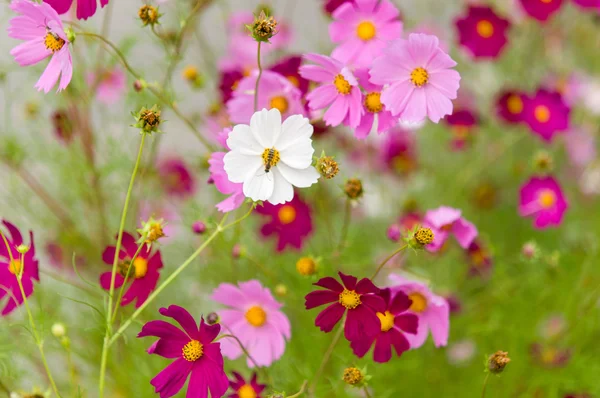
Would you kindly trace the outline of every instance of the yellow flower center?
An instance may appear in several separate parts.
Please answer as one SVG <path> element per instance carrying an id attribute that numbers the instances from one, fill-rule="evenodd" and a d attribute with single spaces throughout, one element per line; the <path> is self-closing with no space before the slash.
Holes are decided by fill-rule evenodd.
<path id="1" fill-rule="evenodd" d="M 487 20 L 481 20 L 477 23 L 476 28 L 477 32 L 481 37 L 486 39 L 491 37 L 494 33 L 494 28 L 491 22 Z"/>
<path id="2" fill-rule="evenodd" d="M 281 114 L 285 113 L 288 109 L 289 106 L 288 101 L 284 96 L 276 96 L 271 99 L 270 104 L 270 109 L 275 108 L 279 110 Z"/>
<path id="3" fill-rule="evenodd" d="M 507 99 L 507 107 L 508 111 L 512 114 L 520 114 L 523 110 L 523 106 L 524 108 L 523 102 L 520 96 L 518 95 L 510 95 Z"/>
<path id="4" fill-rule="evenodd" d="M 546 123 L 549 121 L 550 117 L 550 111 L 548 107 L 543 105 L 537 105 L 534 111 L 534 115 L 536 119 L 537 120 L 541 123 Z"/>
<path id="5" fill-rule="evenodd" d="M 552 190 L 548 189 L 543 189 L 545 190 L 542 190 L 538 197 L 538 202 L 541 207 L 545 209 L 551 208 L 555 204 L 557 199 L 555 194 Z"/>
<path id="6" fill-rule="evenodd" d="M 453 134 L 456 140 L 463 140 L 467 139 L 469 135 L 470 129 L 468 126 L 462 125 L 454 125 L 452 129 Z"/>
<path id="7" fill-rule="evenodd" d="M 192 82 L 196 80 L 198 77 L 198 71 L 196 67 L 192 65 L 191 65 L 184 67 L 182 74 L 185 79 Z"/>
<path id="8" fill-rule="evenodd" d="M 372 113 L 378 113 L 382 111 L 383 107 L 383 106 L 380 99 L 381 93 L 379 92 L 371 92 L 366 95 L 365 99 L 364 104 L 368 111 Z"/>
<path id="9" fill-rule="evenodd" d="M 58 51 L 64 46 L 65 42 L 66 41 L 54 33 L 50 32 L 48 32 L 45 38 L 44 42 L 47 49 L 54 53 Z"/>
<path id="10" fill-rule="evenodd" d="M 20 260 L 18 259 L 14 259 L 10 261 L 9 266 L 9 270 L 12 274 L 17 275 L 21 272 L 22 264 Z"/>
<path id="11" fill-rule="evenodd" d="M 428 306 L 427 299 L 421 294 L 417 292 L 416 292 L 409 294 L 409 298 L 411 299 L 412 303 L 409 309 L 414 312 L 419 313 L 420 313 L 426 310 Z"/>
<path id="12" fill-rule="evenodd" d="M 302 275 L 306 276 L 314 274 L 316 271 L 316 263 L 312 258 L 308 257 L 302 257 L 297 261 L 296 266 L 297 272 Z"/>
<path id="13" fill-rule="evenodd" d="M 296 87 L 298 87 L 300 86 L 300 82 L 298 78 L 296 76 L 290 75 L 291 76 L 287 76 L 288 81 L 293 85 Z"/>
<path id="14" fill-rule="evenodd" d="M 296 218 L 296 211 L 294 207 L 290 205 L 284 205 L 279 209 L 278 213 L 278 217 L 280 222 L 285 225 L 292 223 Z"/>
<path id="15" fill-rule="evenodd" d="M 148 261 L 145 259 L 140 257 L 136 257 L 133 263 L 135 275 L 135 278 L 138 279 L 142 278 L 146 275 L 148 268 Z"/>
<path id="16" fill-rule="evenodd" d="M 349 94 L 351 91 L 352 87 L 348 81 L 346 80 L 342 74 L 339 74 L 335 76 L 333 83 L 340 94 L 345 95 Z"/>
<path id="17" fill-rule="evenodd" d="M 239 398 L 255 398 L 258 396 L 257 395 L 254 389 L 251 385 L 245 384 L 239 388 L 237 392 L 237 394 Z"/>
<path id="18" fill-rule="evenodd" d="M 368 21 L 362 21 L 357 27 L 356 33 L 359 38 L 364 41 L 368 41 L 374 38 L 376 34 L 376 28 L 374 24 L 372 22 Z"/>
<path id="19" fill-rule="evenodd" d="M 353 290 L 344 289 L 342 293 L 339 294 L 339 303 L 347 309 L 354 309 L 361 304 L 360 295 Z"/>
<path id="20" fill-rule="evenodd" d="M 253 306 L 247 311 L 245 315 L 246 319 L 252 326 L 259 327 L 265 324 L 267 316 L 266 312 L 259 306 Z"/>
<path id="21" fill-rule="evenodd" d="M 429 74 L 428 73 L 425 69 L 421 67 L 417 67 L 411 72 L 410 77 L 411 82 L 417 87 L 421 87 L 427 83 L 429 78 Z"/>
<path id="22" fill-rule="evenodd" d="M 196 340 L 190 340 L 182 349 L 182 356 L 186 361 L 193 362 L 201 358 L 203 354 L 203 344 Z"/>
<path id="23" fill-rule="evenodd" d="M 551 365 L 555 362 L 558 353 L 556 349 L 552 348 L 548 347 L 550 348 L 544 348 L 541 354 L 541 359 L 544 364 Z"/>
<path id="24" fill-rule="evenodd" d="M 377 312 L 376 314 L 380 321 L 381 326 L 381 330 L 382 332 L 386 332 L 393 328 L 394 324 L 394 315 L 392 314 L 388 311 L 384 312 L 386 313 Z"/>
<path id="25" fill-rule="evenodd" d="M 280 160 L 280 155 L 279 151 L 274 148 L 266 148 L 263 152 L 262 156 L 263 162 L 265 166 L 265 172 L 269 172 L 271 168 L 277 165 L 277 164 Z"/>

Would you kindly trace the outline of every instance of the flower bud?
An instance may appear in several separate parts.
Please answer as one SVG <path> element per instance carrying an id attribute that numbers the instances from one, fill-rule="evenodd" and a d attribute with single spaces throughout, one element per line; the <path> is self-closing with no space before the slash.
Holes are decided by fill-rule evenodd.
<path id="1" fill-rule="evenodd" d="M 317 262 L 311 257 L 302 257 L 297 261 L 296 266 L 297 272 L 301 275 L 305 276 L 309 276 L 315 274 L 317 267 Z"/>
<path id="2" fill-rule="evenodd" d="M 535 242 L 533 241 L 529 241 L 524 244 L 521 250 L 521 253 L 524 258 L 528 260 L 535 260 L 540 257 L 540 252 L 539 248 Z"/>
<path id="3" fill-rule="evenodd" d="M 487 363 L 487 368 L 491 373 L 498 374 L 502 372 L 507 364 L 510 362 L 510 359 L 507 352 L 499 351 L 490 356 Z"/>
<path id="4" fill-rule="evenodd" d="M 327 179 L 332 179 L 337 175 L 339 171 L 339 167 L 337 163 L 332 156 L 327 156 L 323 153 L 319 159 L 318 159 L 316 164 L 316 168 L 320 175 Z"/>
<path id="5" fill-rule="evenodd" d="M 57 338 L 61 338 L 65 336 L 67 331 L 65 325 L 59 322 L 52 324 L 51 331 L 52 335 Z"/>
<path id="6" fill-rule="evenodd" d="M 142 228 L 136 230 L 141 236 L 137 242 L 140 243 L 145 242 L 148 248 L 156 241 L 161 238 L 166 236 L 164 233 L 163 229 L 166 224 L 163 219 L 156 220 L 152 217 L 147 221 L 142 221 Z"/>
<path id="7" fill-rule="evenodd" d="M 267 16 L 263 8 L 260 13 L 255 19 L 252 25 L 247 25 L 252 37 L 258 42 L 269 42 L 269 39 L 273 37 L 277 32 L 277 21 L 271 16 Z"/>
<path id="8" fill-rule="evenodd" d="M 359 199 L 364 193 L 362 183 L 360 179 L 353 178 L 347 180 L 344 187 L 344 192 L 349 199 Z"/>
<path id="9" fill-rule="evenodd" d="M 550 153 L 543 150 L 536 153 L 533 161 L 535 170 L 543 174 L 551 172 L 553 168 L 553 159 Z"/>
<path id="10" fill-rule="evenodd" d="M 218 314 L 214 312 L 212 312 L 207 315 L 206 321 L 209 325 L 213 325 L 219 322 L 220 319 L 219 318 Z"/>
<path id="11" fill-rule="evenodd" d="M 393 242 L 397 242 L 400 240 L 401 236 L 401 230 L 400 226 L 396 224 L 393 224 L 388 227 L 387 232 L 387 237 Z"/>
<path id="12" fill-rule="evenodd" d="M 243 256 L 245 252 L 244 247 L 239 244 L 235 244 L 232 249 L 232 257 L 235 259 L 237 259 Z"/>
<path id="13" fill-rule="evenodd" d="M 206 225 L 201 221 L 197 221 L 193 224 L 192 228 L 194 233 L 200 235 L 205 233 L 207 229 Z"/>
<path id="14" fill-rule="evenodd" d="M 25 254 L 29 251 L 30 247 L 26 245 L 22 244 L 16 247 L 17 251 L 21 254 Z"/>
<path id="15" fill-rule="evenodd" d="M 143 23 L 143 26 L 151 25 L 152 26 L 158 23 L 160 15 L 157 8 L 153 6 L 145 4 L 141 7 L 138 12 L 138 16 Z"/>
<path id="16" fill-rule="evenodd" d="M 145 81 L 141 80 L 136 80 L 133 85 L 134 90 L 137 92 L 141 92 L 147 85 Z"/>
<path id="17" fill-rule="evenodd" d="M 202 88 L 204 85 L 204 81 L 203 77 L 199 74 L 198 69 L 192 65 L 188 65 L 183 69 L 182 73 L 182 77 L 195 88 Z"/>
<path id="18" fill-rule="evenodd" d="M 142 134 L 144 133 L 148 133 L 150 134 L 154 132 L 160 133 L 159 127 L 161 123 L 161 112 L 157 105 L 154 105 L 152 108 L 148 109 L 144 107 L 137 113 L 133 114 L 136 119 L 136 123 L 134 127 L 140 128 Z"/>
<path id="19" fill-rule="evenodd" d="M 416 231 L 414 231 L 412 235 L 408 239 L 408 244 L 414 249 L 423 249 L 427 245 L 433 242 L 434 238 L 435 238 L 434 234 L 430 228 L 417 227 Z"/>
<path id="20" fill-rule="evenodd" d="M 368 383 L 366 383 L 371 377 L 366 374 L 366 369 L 359 369 L 355 367 L 349 367 L 344 370 L 343 374 L 342 379 L 345 383 L 353 387 L 363 387 Z"/>
<path id="21" fill-rule="evenodd" d="M 282 297 L 287 295 L 288 291 L 287 287 L 283 284 L 279 284 L 277 285 L 276 285 L 274 290 L 276 295 Z"/>

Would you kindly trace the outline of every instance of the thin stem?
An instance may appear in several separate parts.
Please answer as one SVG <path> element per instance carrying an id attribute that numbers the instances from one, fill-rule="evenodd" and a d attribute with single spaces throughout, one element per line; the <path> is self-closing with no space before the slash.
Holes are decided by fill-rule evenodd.
<path id="1" fill-rule="evenodd" d="M 123 234 L 127 213 L 135 179 L 141 160 L 146 134 L 142 133 L 140 144 L 137 157 L 131 177 L 125 200 L 124 206 L 122 212 L 113 262 L 110 287 L 106 320 L 106 329 L 101 360 L 101 364 L 99 384 L 99 397 L 102 398 L 104 393 L 104 385 L 106 366 L 108 351 L 108 341 L 110 334 L 112 331 L 112 319 L 111 317 L 117 267 L 119 259 L 119 255 L 121 248 Z"/>
<path id="2" fill-rule="evenodd" d="M 290 396 L 287 397 L 289 398 L 296 398 L 303 394 L 305 390 L 308 383 L 308 380 L 305 380 L 302 385 L 300 390 L 295 394 Z"/>
<path id="3" fill-rule="evenodd" d="M 488 372 L 484 380 L 483 387 L 482 391 L 481 398 L 484 398 L 485 396 L 487 386 L 489 377 L 490 376 L 490 372 Z"/>
<path id="4" fill-rule="evenodd" d="M 344 218 L 342 227 L 340 235 L 340 240 L 337 247 L 337 252 L 340 253 L 344 247 L 348 232 L 351 216 L 351 201 L 348 197 L 346 200 L 344 214 Z"/>
<path id="5" fill-rule="evenodd" d="M 76 396 L 77 386 L 77 380 L 75 367 L 72 358 L 71 350 L 67 345 L 65 348 L 67 355 L 67 362 L 69 369 L 73 396 Z"/>
<path id="6" fill-rule="evenodd" d="M 112 318 L 112 323 L 114 323 L 116 318 L 119 307 L 124 293 L 124 289 L 128 281 L 132 268 L 135 269 L 134 263 L 137 258 L 143 247 L 146 243 L 143 241 L 139 245 L 133 257 L 130 261 L 130 265 L 127 270 L 127 273 L 121 286 L 119 293 L 118 298 L 115 303 L 115 307 Z"/>
<path id="7" fill-rule="evenodd" d="M 261 57 L 261 43 L 259 40 L 258 44 L 257 53 L 257 61 L 259 73 L 258 74 L 255 85 L 254 100 L 254 111 L 257 112 L 258 110 L 258 94 L 259 82 L 261 78 L 262 74 Z"/>
<path id="8" fill-rule="evenodd" d="M 309 389 L 309 393 L 314 396 L 314 390 L 318 381 L 324 370 L 326 365 L 329 361 L 335 347 L 339 341 L 341 337 L 344 330 L 343 323 L 339 328 L 330 345 L 327 350 L 317 371 L 310 385 Z"/>
<path id="9" fill-rule="evenodd" d="M 232 334 L 225 334 L 220 336 L 215 340 L 219 340 L 223 338 L 231 338 L 235 339 L 241 349 L 245 355 L 249 358 L 256 368 L 261 369 L 265 369 L 260 367 L 260 366 L 250 354 L 239 339 L 239 338 Z"/>
<path id="10" fill-rule="evenodd" d="M 371 396 L 367 386 L 364 386 L 364 391 L 367 398 L 371 398 Z"/>
<path id="11" fill-rule="evenodd" d="M 388 262 L 396 255 L 407 248 L 409 244 L 404 244 L 406 245 L 402 246 L 396 250 L 391 254 L 384 260 L 381 262 L 373 275 L 370 279 L 373 280 L 378 275 L 381 270 L 385 265 Z"/>

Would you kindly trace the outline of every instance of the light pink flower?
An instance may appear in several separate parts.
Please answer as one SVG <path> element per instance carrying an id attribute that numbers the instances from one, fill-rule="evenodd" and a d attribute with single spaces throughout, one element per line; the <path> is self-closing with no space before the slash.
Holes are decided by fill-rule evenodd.
<path id="1" fill-rule="evenodd" d="M 93 72 L 89 72 L 86 79 L 89 86 L 93 86 L 97 83 L 96 96 L 99 101 L 107 105 L 110 105 L 118 102 L 126 91 L 126 76 L 123 70 L 115 66 L 114 68 L 101 71 L 97 74 Z"/>
<path id="2" fill-rule="evenodd" d="M 35 86 L 39 90 L 48 93 L 60 78 L 58 91 L 64 90 L 71 81 L 73 71 L 71 55 L 69 49 L 69 43 L 62 23 L 56 11 L 49 5 L 45 3 L 38 4 L 28 0 L 14 0 L 9 7 L 14 11 L 22 15 L 12 18 L 8 29 L 9 37 L 26 41 L 11 50 L 11 54 L 20 66 L 28 66 L 36 64 L 51 55 L 51 60 Z"/>
<path id="3" fill-rule="evenodd" d="M 306 96 L 310 110 L 315 110 L 328 108 L 323 118 L 327 125 L 336 127 L 342 123 L 352 128 L 356 128 L 359 124 L 364 111 L 362 105 L 362 95 L 357 80 L 348 67 L 338 60 L 325 56 L 311 53 L 304 56 L 306 60 L 316 63 L 318 65 L 303 65 L 300 69 L 300 75 L 305 78 L 322 84 L 313 90 Z"/>
<path id="4" fill-rule="evenodd" d="M 334 20 L 329 27 L 329 32 L 332 42 L 340 44 L 332 51 L 332 57 L 357 68 L 369 67 L 375 57 L 379 56 L 389 40 L 400 38 L 402 31 L 402 24 L 399 20 L 399 10 L 388 0 L 357 0 L 340 5 L 332 15 Z"/>
<path id="5" fill-rule="evenodd" d="M 425 284 L 418 282 L 406 279 L 396 274 L 390 274 L 389 279 L 391 283 L 392 292 L 402 291 L 411 299 L 412 303 L 408 312 L 416 314 L 419 318 L 418 326 L 416 335 L 407 334 L 404 336 L 408 339 L 412 349 L 421 347 L 425 342 L 430 331 L 436 347 L 447 346 L 449 331 L 449 305 L 445 298 L 434 294 L 430 290 Z"/>
<path id="6" fill-rule="evenodd" d="M 278 73 L 270 71 L 263 71 L 259 84 L 258 90 L 257 109 L 269 109 L 276 108 L 280 111 L 283 120 L 292 115 L 305 115 L 305 109 L 301 101 L 301 91 L 296 87 L 287 79 Z M 258 73 L 256 70 L 251 75 L 242 79 L 233 93 L 233 97 L 226 103 L 230 121 L 236 124 L 249 124 L 251 118 L 255 111 L 254 106 L 254 95 Z"/>
<path id="7" fill-rule="evenodd" d="M 534 177 L 521 187 L 520 194 L 519 214 L 523 217 L 532 217 L 534 220 L 534 227 L 538 229 L 544 229 L 549 227 L 558 226 L 562 223 L 564 214 L 568 207 L 568 203 L 558 182 L 551 176 L 545 177 Z"/>
<path id="8" fill-rule="evenodd" d="M 423 34 L 410 34 L 408 40 L 400 39 L 394 40 L 389 43 L 382 55 L 374 60 L 370 73 L 372 83 L 389 86 L 384 89 L 381 96 L 381 101 L 393 115 L 398 116 L 405 122 L 419 122 L 427 118 L 436 123 L 446 115 L 451 114 L 453 108 L 451 100 L 456 98 L 459 86 L 460 76 L 457 71 L 449 69 L 457 65 L 451 57 L 440 49 L 437 37 Z"/>
<path id="9" fill-rule="evenodd" d="M 364 112 L 359 125 L 354 132 L 357 139 L 365 139 L 369 134 L 375 125 L 379 134 L 386 132 L 397 124 L 398 120 L 389 112 L 381 102 L 380 98 L 383 87 L 369 82 L 369 75 L 367 69 L 361 69 L 354 72 L 360 85 L 366 92 L 363 103 Z"/>
<path id="10" fill-rule="evenodd" d="M 229 212 L 238 208 L 242 205 L 245 199 L 245 196 L 243 192 L 243 183 L 236 183 L 230 182 L 224 169 L 224 164 L 223 159 L 226 153 L 224 152 L 213 152 L 208 161 L 210 175 L 218 191 L 223 194 L 230 196 L 216 205 L 217 209 L 222 212 Z"/>
<path id="11" fill-rule="evenodd" d="M 434 234 L 434 239 L 432 243 L 426 246 L 429 251 L 434 252 L 439 251 L 448 238 L 450 234 L 454 235 L 457 241 L 462 248 L 467 249 L 476 237 L 478 233 L 476 228 L 473 224 L 461 217 L 461 211 L 450 207 L 442 206 L 434 210 L 428 210 L 424 218 L 424 225 L 430 228 Z"/>
<path id="12" fill-rule="evenodd" d="M 228 283 L 222 283 L 214 290 L 211 299 L 231 308 L 218 311 L 220 322 L 224 329 L 238 338 L 259 366 L 269 366 L 283 355 L 285 349 L 286 339 L 291 338 L 291 329 L 288 317 L 279 309 L 283 306 L 274 299 L 269 289 L 263 287 L 258 280 L 252 280 L 238 283 L 238 287 Z M 240 357 L 244 353 L 234 339 L 226 338 L 221 340 L 221 347 L 223 355 L 232 360 Z M 247 365 L 252 368 L 256 365 L 248 358 Z"/>
<path id="13" fill-rule="evenodd" d="M 597 140 L 595 135 L 586 128 L 578 128 L 572 130 L 567 134 L 565 136 L 565 143 L 570 162 L 574 165 L 580 167 L 585 167 L 593 161 L 597 156 Z"/>

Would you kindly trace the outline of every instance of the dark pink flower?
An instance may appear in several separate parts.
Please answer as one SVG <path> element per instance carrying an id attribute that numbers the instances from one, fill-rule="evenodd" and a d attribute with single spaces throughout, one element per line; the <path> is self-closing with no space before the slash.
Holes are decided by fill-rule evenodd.
<path id="1" fill-rule="evenodd" d="M 326 13 L 330 15 L 338 8 L 343 4 L 346 3 L 354 1 L 352 0 L 324 0 L 323 9 Z"/>
<path id="2" fill-rule="evenodd" d="M 29 235 L 30 239 L 28 252 L 23 255 L 17 251 L 17 247 L 24 244 L 23 238 L 19 230 L 12 223 L 2 219 L 2 223 L 8 232 L 3 234 L 8 244 L 8 249 L 4 240 L 0 237 L 0 303 L 5 297 L 9 298 L 1 313 L 2 317 L 12 312 L 15 308 L 23 303 L 24 299 L 19 286 L 17 275 L 22 271 L 22 277 L 21 281 L 25 295 L 25 297 L 30 297 L 34 289 L 33 281 L 39 281 L 39 275 L 38 260 L 34 257 L 36 256 L 33 234 L 30 230 Z"/>
<path id="3" fill-rule="evenodd" d="M 259 206 L 256 210 L 259 214 L 270 217 L 270 221 L 263 225 L 260 232 L 264 236 L 277 235 L 277 251 L 283 251 L 288 245 L 301 250 L 304 241 L 311 233 L 313 229 L 311 210 L 307 203 L 301 200 L 297 193 L 292 200 L 284 204 L 273 205 L 265 201 L 263 207 Z"/>
<path id="4" fill-rule="evenodd" d="M 442 206 L 436 209 L 427 211 L 424 220 L 424 225 L 430 228 L 434 234 L 434 239 L 432 243 L 426 246 L 428 251 L 435 252 L 440 250 L 450 235 L 454 235 L 459 245 L 465 249 L 469 247 L 478 234 L 477 228 L 470 222 L 463 218 L 460 210 L 446 206 Z"/>
<path id="5" fill-rule="evenodd" d="M 76 14 L 78 19 L 87 19 L 95 14 L 97 7 L 97 0 L 77 0 L 77 9 Z M 47 3 L 55 9 L 58 14 L 64 14 L 70 9 L 72 4 L 74 0 L 44 0 L 45 3 Z M 100 0 L 101 7 L 108 5 L 109 0 Z"/>
<path id="6" fill-rule="evenodd" d="M 232 398 L 262 398 L 261 393 L 265 390 L 266 386 L 257 382 L 257 375 L 255 372 L 252 376 L 251 380 L 246 381 L 243 376 L 236 372 L 232 372 L 234 379 L 229 382 L 231 388 L 234 392 L 227 397 Z"/>
<path id="7" fill-rule="evenodd" d="M 325 304 L 330 304 L 315 318 L 315 325 L 325 332 L 330 332 L 333 328 L 342 318 L 345 313 L 347 314 L 344 326 L 344 336 L 350 341 L 376 336 L 380 331 L 380 322 L 376 312 L 385 312 L 385 301 L 377 295 L 380 291 L 368 278 L 364 278 L 357 282 L 358 278 L 338 272 L 343 285 L 332 277 L 326 277 L 313 284 L 326 289 L 313 291 L 305 296 L 305 306 L 307 310 L 321 306 Z"/>
<path id="8" fill-rule="evenodd" d="M 528 99 L 524 93 L 514 90 L 506 90 L 499 95 L 496 106 L 496 113 L 500 118 L 509 123 L 518 123 L 523 121 L 523 118 L 525 103 Z"/>
<path id="9" fill-rule="evenodd" d="M 578 6 L 583 9 L 589 9 L 594 10 L 594 9 L 598 12 L 600 12 L 600 0 L 573 0 L 574 4 Z"/>
<path id="10" fill-rule="evenodd" d="M 283 76 L 292 83 L 292 85 L 299 89 L 303 98 L 308 91 L 309 81 L 300 75 L 299 71 L 302 61 L 302 57 L 297 55 L 293 55 L 281 59 L 268 69 Z"/>
<path id="11" fill-rule="evenodd" d="M 386 288 L 381 290 L 379 294 L 386 304 L 385 311 L 375 313 L 380 321 L 380 332 L 374 336 L 358 340 L 352 341 L 351 344 L 354 354 L 361 358 L 365 355 L 374 343 L 373 359 L 377 362 L 381 363 L 388 362 L 392 356 L 392 345 L 398 356 L 410 349 L 410 345 L 403 333 L 416 334 L 418 327 L 418 317 L 414 314 L 407 312 L 411 306 L 412 302 L 404 292 L 400 291 L 392 294 L 390 289 Z"/>
<path id="12" fill-rule="evenodd" d="M 446 124 L 450 126 L 453 137 L 451 143 L 452 149 L 459 150 L 465 149 L 471 141 L 479 123 L 477 115 L 472 111 L 468 109 L 455 109 L 453 113 L 444 119 Z"/>
<path id="13" fill-rule="evenodd" d="M 523 118 L 533 132 L 540 136 L 544 141 L 550 142 L 556 133 L 563 132 L 569 128 L 569 123 L 570 109 L 564 102 L 560 94 L 556 92 L 550 92 L 543 89 L 537 91 L 534 97 L 528 99 L 525 103 Z"/>
<path id="14" fill-rule="evenodd" d="M 175 305 L 159 309 L 161 315 L 172 318 L 180 324 L 181 328 L 162 320 L 155 320 L 146 323 L 137 337 L 155 336 L 160 339 L 150 346 L 148 353 L 175 360 L 155 377 L 150 381 L 161 398 L 168 398 L 177 394 L 183 387 L 188 377 L 187 398 L 198 397 L 207 398 L 209 390 L 211 397 L 220 398 L 225 394 L 229 386 L 229 382 L 223 368 L 224 364 L 220 349 L 220 343 L 213 342 L 221 330 L 220 324 L 207 325 L 202 317 L 199 328 L 190 313 L 183 308 Z"/>
<path id="15" fill-rule="evenodd" d="M 554 13 L 558 12 L 561 7 L 563 3 L 563 0 L 520 0 L 521 6 L 529 16 L 542 22 L 546 22 Z"/>
<path id="16" fill-rule="evenodd" d="M 244 71 L 235 68 L 233 69 L 219 70 L 219 88 L 221 95 L 221 100 L 223 104 L 227 103 L 231 98 L 233 93 L 244 76 Z"/>
<path id="17" fill-rule="evenodd" d="M 493 261 L 491 254 L 487 247 L 478 239 L 475 239 L 466 250 L 469 266 L 469 275 L 483 277 L 488 277 L 492 271 Z"/>
<path id="18" fill-rule="evenodd" d="M 163 160 L 159 162 L 158 169 L 160 180 L 167 194 L 177 197 L 183 198 L 187 198 L 194 195 L 196 188 L 196 180 L 188 166 L 182 158 L 172 157 Z"/>
<path id="19" fill-rule="evenodd" d="M 468 49 L 474 57 L 485 58 L 497 58 L 507 43 L 507 31 L 510 26 L 510 21 L 500 17 L 494 12 L 492 8 L 483 6 L 468 6 L 467 15 L 456 20 L 456 26 L 458 30 L 460 44 Z"/>
<path id="20" fill-rule="evenodd" d="M 564 196 L 561 188 L 557 181 L 551 176 L 545 177 L 533 177 L 525 184 L 520 188 L 520 195 L 519 214 L 523 217 L 532 217 L 534 220 L 534 227 L 540 229 L 561 225 L 564 214 L 568 207 L 568 203 Z"/>
<path id="21" fill-rule="evenodd" d="M 163 266 L 160 250 L 151 255 L 151 251 L 145 245 L 131 264 L 131 259 L 135 256 L 138 246 L 134 237 L 130 234 L 124 231 L 122 241 L 122 247 L 120 252 L 117 273 L 115 276 L 115 289 L 120 288 L 125 282 L 125 276 L 129 275 L 126 283 L 131 283 L 122 298 L 121 305 L 125 306 L 136 300 L 136 308 L 140 307 L 156 287 L 160 275 L 159 271 Z M 115 246 L 109 246 L 104 251 L 102 257 L 103 261 L 108 265 L 112 267 L 116 248 Z M 111 285 L 112 271 L 108 271 L 100 276 L 100 283 L 103 289 L 109 290 Z M 133 266 L 132 270 L 129 269 Z"/>
<path id="22" fill-rule="evenodd" d="M 397 125 L 388 132 L 379 147 L 379 157 L 382 167 L 400 176 L 404 176 L 417 169 L 417 149 L 415 139 L 414 132 L 406 130 Z"/>

